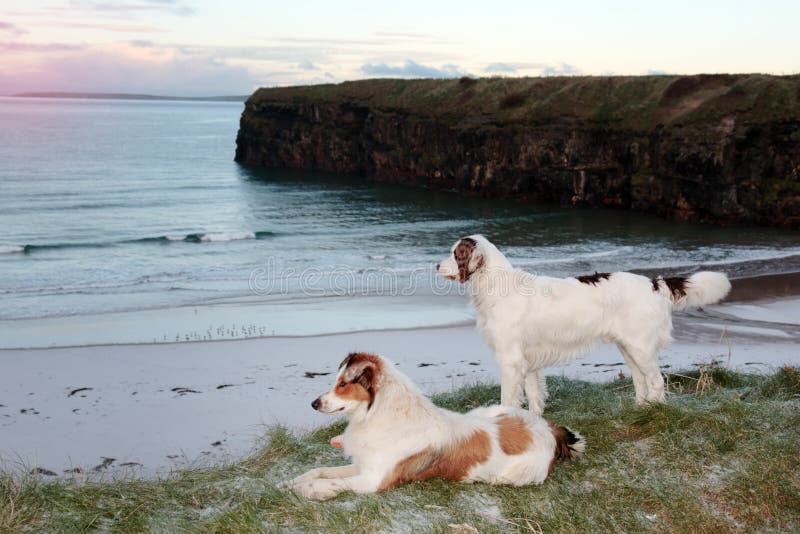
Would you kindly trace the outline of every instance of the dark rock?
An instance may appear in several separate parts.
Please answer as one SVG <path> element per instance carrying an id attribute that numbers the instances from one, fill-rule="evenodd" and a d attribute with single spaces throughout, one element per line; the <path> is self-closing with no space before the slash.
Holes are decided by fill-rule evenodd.
<path id="1" fill-rule="evenodd" d="M 175 388 L 171 388 L 171 391 L 176 393 L 181 396 L 185 395 L 189 393 L 193 393 L 197 394 L 202 392 L 199 391 L 184 387 L 173 387 Z"/>
<path id="2" fill-rule="evenodd" d="M 332 374 L 329 372 L 312 372 L 306 371 L 304 375 L 307 378 L 314 378 L 318 376 L 326 376 Z"/>
<path id="3" fill-rule="evenodd" d="M 59 476 L 54 472 L 48 469 L 39 467 L 34 467 L 36 468 L 31 469 L 30 474 L 34 475 L 57 476 Z"/>
<path id="4" fill-rule="evenodd" d="M 111 466 L 116 460 L 115 458 L 106 457 L 102 457 L 102 462 L 91 469 L 96 472 L 104 470 Z"/>

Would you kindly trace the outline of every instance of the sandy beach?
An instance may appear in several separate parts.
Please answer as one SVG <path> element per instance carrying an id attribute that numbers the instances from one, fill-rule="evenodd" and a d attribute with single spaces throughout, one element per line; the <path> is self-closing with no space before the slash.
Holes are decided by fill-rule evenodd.
<path id="1" fill-rule="evenodd" d="M 328 387 L 341 359 L 352 350 L 373 351 L 389 357 L 427 393 L 450 390 L 465 384 L 498 381 L 498 371 L 492 355 L 473 326 L 463 326 L 358 332 L 332 335 L 144 345 L 117 345 L 0 351 L 0 460 L 4 469 L 30 471 L 33 467 L 54 475 L 85 473 L 163 475 L 173 469 L 236 460 L 255 448 L 269 426 L 279 424 L 302 430 L 333 421 L 311 409 L 310 402 Z M 683 369 L 716 360 L 733 368 L 759 372 L 787 364 L 800 366 L 800 298 L 785 291 L 768 292 L 770 299 L 750 300 L 755 282 L 735 282 L 734 300 L 710 308 L 675 315 L 675 342 L 661 354 L 662 369 Z M 628 371 L 614 346 L 598 345 L 583 357 L 547 370 L 547 374 L 594 380 L 611 380 Z M 783 287 L 787 278 L 778 283 L 762 282 L 762 287 Z"/>

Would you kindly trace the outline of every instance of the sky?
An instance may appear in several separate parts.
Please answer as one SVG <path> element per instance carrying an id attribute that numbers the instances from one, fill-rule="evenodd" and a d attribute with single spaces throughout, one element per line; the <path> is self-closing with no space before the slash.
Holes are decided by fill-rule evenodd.
<path id="1" fill-rule="evenodd" d="M 674 0 L 669 2 L 613 0 L 604 1 L 438 1 L 260 0 L 0 0 L 0 96 L 31 91 L 120 92 L 184 96 L 245 95 L 258 87 L 326 83 L 377 77 L 408 77 L 691 74 L 697 73 L 748 72 L 791 74 L 800 72 L 800 1 Z"/>

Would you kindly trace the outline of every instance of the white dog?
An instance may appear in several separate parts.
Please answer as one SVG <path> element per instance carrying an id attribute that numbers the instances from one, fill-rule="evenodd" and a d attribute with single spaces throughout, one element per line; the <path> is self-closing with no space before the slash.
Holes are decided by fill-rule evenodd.
<path id="1" fill-rule="evenodd" d="M 565 427 L 552 425 L 540 417 L 518 408 L 498 406 L 480 408 L 461 414 L 438 408 L 387 360 L 372 354 L 352 353 L 342 362 L 334 387 L 312 402 L 312 407 L 324 413 L 345 413 L 350 419 L 342 438 L 344 453 L 354 459 L 352 465 L 314 469 L 284 484 L 308 498 L 326 499 L 348 490 L 358 493 L 370 493 L 395 487 L 406 482 L 423 480 L 435 477 L 468 482 L 479 481 L 497 484 L 523 485 L 543 482 L 551 471 L 554 461 L 578 456 L 586 444 L 581 436 Z"/>
<path id="2" fill-rule="evenodd" d="M 523 383 L 531 412 L 541 415 L 547 395 L 545 382 L 540 372 L 542 368 L 573 358 L 600 340 L 616 343 L 632 373 L 637 403 L 664 400 L 664 384 L 658 362 L 658 352 L 671 341 L 672 311 L 715 303 L 727 296 L 731 286 L 725 274 L 713 272 L 698 272 L 687 278 L 649 278 L 626 272 L 604 273 L 565 279 L 536 276 L 513 268 L 504 255 L 482 235 L 474 235 L 460 239 L 453 247 L 451 255 L 436 266 L 438 274 L 446 278 L 471 283 L 471 297 L 477 313 L 477 325 L 494 351 L 501 370 L 501 403 L 508 406 L 521 406 Z"/>

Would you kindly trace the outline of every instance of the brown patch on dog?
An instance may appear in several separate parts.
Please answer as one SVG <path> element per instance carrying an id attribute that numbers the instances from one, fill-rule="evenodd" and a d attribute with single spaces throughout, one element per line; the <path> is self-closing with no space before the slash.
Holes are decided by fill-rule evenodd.
<path id="1" fill-rule="evenodd" d="M 378 378 L 382 373 L 383 363 L 379 356 L 367 353 L 354 353 L 348 355 L 340 364 L 339 369 L 345 369 L 340 375 L 342 381 L 337 387 L 337 396 L 339 388 L 343 383 L 347 385 L 355 385 L 363 390 L 368 397 L 368 409 L 372 406 L 376 394 L 378 390 L 377 384 Z M 361 397 L 349 397 L 360 399 Z"/>
<path id="2" fill-rule="evenodd" d="M 580 451 L 573 446 L 581 440 L 569 428 L 562 426 L 558 426 L 548 422 L 556 442 L 555 447 L 554 454 L 548 469 L 548 476 L 551 474 L 555 461 L 560 461 L 570 459 L 579 455 Z"/>
<path id="3" fill-rule="evenodd" d="M 664 278 L 663 280 L 669 289 L 672 295 L 674 300 L 680 299 L 686 295 L 686 291 L 687 277 L 671 277 L 669 278 Z"/>
<path id="4" fill-rule="evenodd" d="M 455 442 L 445 449 L 436 450 L 429 447 L 402 460 L 384 479 L 379 486 L 379 490 L 386 490 L 408 482 L 425 480 L 437 477 L 459 481 L 465 479 L 472 467 L 488 460 L 492 447 L 489 435 L 485 431 L 479 430 L 468 437 Z"/>
<path id="5" fill-rule="evenodd" d="M 469 265 L 471 262 L 474 251 L 477 245 L 476 241 L 468 236 L 460 240 L 456 246 L 453 253 L 459 270 L 459 280 L 462 284 L 467 281 L 473 273 L 483 265 L 483 257 L 478 258 L 478 262 L 475 270 L 470 271 Z"/>
<path id="6" fill-rule="evenodd" d="M 606 280 L 610 277 L 611 273 L 600 273 L 596 272 L 592 275 L 586 275 L 575 277 L 578 281 L 585 284 L 596 285 L 602 280 Z"/>
<path id="7" fill-rule="evenodd" d="M 354 352 L 349 354 L 343 359 L 338 368 L 346 367 L 352 365 L 356 365 L 365 362 L 369 362 L 378 369 L 382 368 L 382 361 L 380 357 L 374 354 L 359 352 Z"/>
<path id="8" fill-rule="evenodd" d="M 660 277 L 656 277 L 651 279 L 652 289 L 655 292 L 659 291 L 659 283 L 661 279 Z"/>
<path id="9" fill-rule="evenodd" d="M 499 442 L 501 448 L 506 455 L 516 455 L 525 452 L 533 442 L 533 438 L 524 420 L 519 417 L 502 416 L 497 421 Z"/>
<path id="10" fill-rule="evenodd" d="M 372 397 L 369 391 L 360 384 L 351 382 L 343 382 L 338 384 L 335 390 L 335 394 L 339 397 L 345 399 L 368 402 L 371 406 L 372 401 Z"/>
<path id="11" fill-rule="evenodd" d="M 672 296 L 673 302 L 678 300 L 686 295 L 687 279 L 686 277 L 670 277 L 666 278 L 658 277 L 651 280 L 653 288 L 653 291 L 658 291 L 660 287 L 660 282 L 663 282 L 669 290 Z"/>

